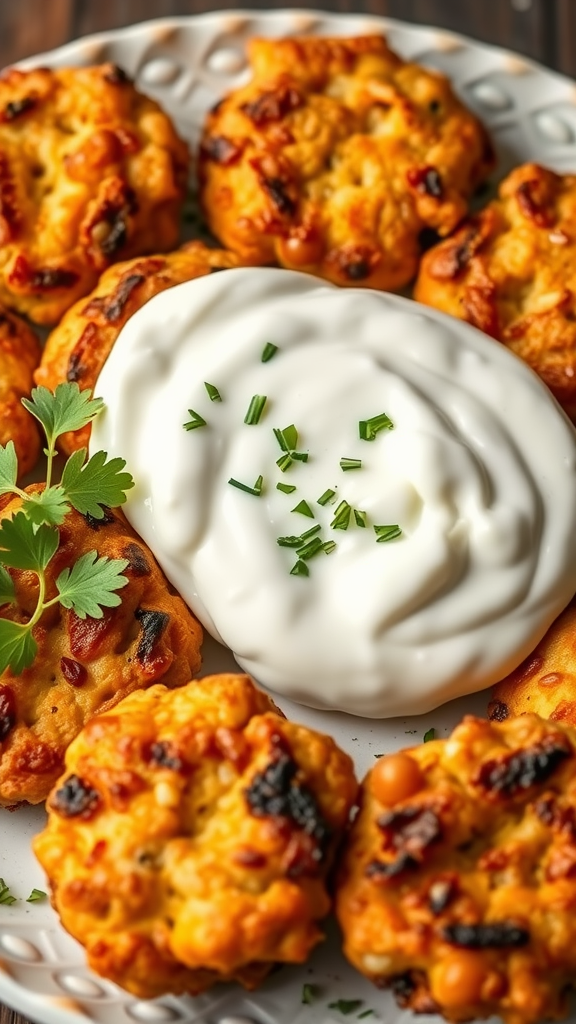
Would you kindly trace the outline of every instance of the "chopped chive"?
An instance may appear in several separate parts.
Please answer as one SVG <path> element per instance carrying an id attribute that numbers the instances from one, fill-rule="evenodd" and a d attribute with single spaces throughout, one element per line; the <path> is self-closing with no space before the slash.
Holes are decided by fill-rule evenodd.
<path id="1" fill-rule="evenodd" d="M 293 451 L 291 453 L 292 459 L 296 461 L 307 462 L 309 458 L 309 454 Z"/>
<path id="2" fill-rule="evenodd" d="M 209 397 L 212 402 L 218 401 L 218 402 L 222 400 L 219 390 L 213 385 L 207 382 L 203 382 Z"/>
<path id="3" fill-rule="evenodd" d="M 273 428 L 273 432 L 280 447 L 282 451 L 287 452 L 289 451 L 289 447 L 285 439 L 283 431 L 277 428 Z"/>
<path id="4" fill-rule="evenodd" d="M 386 413 L 382 413 L 367 420 L 359 421 L 359 435 L 361 439 L 368 441 L 373 441 L 378 433 L 382 430 L 386 429 L 390 430 L 394 428 L 393 423 Z"/>
<path id="5" fill-rule="evenodd" d="M 329 554 L 333 552 L 337 546 L 335 541 L 331 540 L 324 542 L 323 547 L 325 554 Z"/>
<path id="6" fill-rule="evenodd" d="M 301 514 L 306 516 L 310 518 L 314 518 L 314 514 L 308 503 L 304 500 L 302 500 L 290 511 L 292 512 Z"/>
<path id="7" fill-rule="evenodd" d="M 436 731 L 434 727 L 432 727 L 424 733 L 423 742 L 426 743 L 431 741 L 436 738 Z"/>
<path id="8" fill-rule="evenodd" d="M 293 463 L 292 457 L 290 453 L 286 453 L 278 459 L 276 463 L 282 472 L 286 472 L 286 471 Z"/>
<path id="9" fill-rule="evenodd" d="M 324 506 L 328 504 L 332 504 L 336 499 L 336 491 L 331 489 L 327 489 L 320 497 L 317 501 L 318 505 Z"/>
<path id="10" fill-rule="evenodd" d="M 9 888 L 5 883 L 4 879 L 0 878 L 0 905 L 10 905 L 14 904 L 18 899 L 12 895 Z"/>
<path id="11" fill-rule="evenodd" d="M 26 901 L 26 902 L 31 903 L 40 901 L 46 898 L 47 894 L 43 891 L 33 887 L 32 891 Z"/>
<path id="12" fill-rule="evenodd" d="M 296 490 L 296 486 L 294 485 L 285 484 L 280 482 L 281 483 L 277 483 L 276 488 L 284 493 L 288 494 L 292 493 Z"/>
<path id="13" fill-rule="evenodd" d="M 377 543 L 386 542 L 390 541 L 399 537 L 402 535 L 402 529 L 396 524 L 392 525 L 375 525 L 374 530 L 377 535 Z"/>
<path id="14" fill-rule="evenodd" d="M 267 401 L 267 396 L 258 395 L 254 395 L 251 400 L 246 415 L 244 419 L 244 423 L 250 425 L 255 425 L 259 423 Z"/>
<path id="15" fill-rule="evenodd" d="M 271 360 L 278 350 L 278 346 L 277 346 L 272 343 L 268 342 L 265 346 L 262 353 L 261 360 L 264 364 L 265 363 Z"/>
<path id="16" fill-rule="evenodd" d="M 315 525 L 300 535 L 303 542 L 307 540 L 318 533 L 321 529 L 321 524 L 315 524 Z"/>
<path id="17" fill-rule="evenodd" d="M 298 560 L 290 571 L 290 575 L 305 576 L 309 576 L 309 569 L 306 563 L 302 560 Z"/>
<path id="18" fill-rule="evenodd" d="M 364 1000 L 360 999 L 350 1000 L 340 999 L 335 1002 L 328 1004 L 328 1008 L 337 1010 L 344 1015 L 349 1015 L 356 1010 L 360 1009 L 363 1004 Z"/>
<path id="19" fill-rule="evenodd" d="M 283 452 L 292 452 L 295 448 L 298 442 L 298 432 L 294 424 L 292 424 L 283 429 L 273 428 L 273 432 Z"/>
<path id="20" fill-rule="evenodd" d="M 294 536 L 283 536 L 277 538 L 277 544 L 282 547 L 297 548 L 301 547 L 307 541 L 321 530 L 321 525 L 317 523 L 314 527 L 300 535 Z"/>
<path id="21" fill-rule="evenodd" d="M 367 517 L 366 512 L 357 509 L 353 509 L 355 521 L 357 526 L 364 528 L 367 526 Z"/>
<path id="22" fill-rule="evenodd" d="M 191 409 L 187 409 L 191 419 L 182 425 L 186 431 L 190 431 L 199 427 L 202 427 L 206 425 L 206 420 L 196 412 Z"/>
<path id="23" fill-rule="evenodd" d="M 375 1011 L 372 1009 L 367 1009 L 362 1012 L 363 1013 L 358 1014 L 357 1018 L 358 1020 L 363 1019 L 364 1019 L 371 1016 L 375 1016 Z"/>
<path id="24" fill-rule="evenodd" d="M 314 537 L 303 546 L 297 550 L 297 554 L 298 558 L 306 561 L 318 554 L 323 548 L 323 541 L 318 537 Z"/>
<path id="25" fill-rule="evenodd" d="M 260 496 L 263 488 L 263 478 L 260 474 L 252 488 L 251 487 L 233 478 L 229 479 L 228 483 L 233 486 L 245 492 L 256 496 Z"/>
<path id="26" fill-rule="evenodd" d="M 362 461 L 359 459 L 346 458 L 344 457 L 340 459 L 340 468 L 344 471 L 359 469 L 362 465 Z"/>
<path id="27" fill-rule="evenodd" d="M 351 512 L 351 507 L 346 501 L 342 501 L 336 509 L 334 518 L 330 525 L 334 529 L 340 529 L 345 530 L 348 528 Z"/>
<path id="28" fill-rule="evenodd" d="M 302 996 L 301 1003 L 307 1005 L 311 1005 L 317 996 L 317 991 L 316 986 L 307 983 L 303 985 L 302 992 Z"/>

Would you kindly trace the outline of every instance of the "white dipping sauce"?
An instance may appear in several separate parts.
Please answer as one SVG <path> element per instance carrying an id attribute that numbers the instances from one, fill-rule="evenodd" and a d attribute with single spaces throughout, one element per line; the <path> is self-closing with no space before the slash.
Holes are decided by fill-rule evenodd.
<path id="1" fill-rule="evenodd" d="M 95 388 L 108 407 L 93 428 L 91 447 L 125 458 L 136 483 L 126 504 L 127 517 L 154 552 L 162 568 L 209 631 L 231 648 L 242 667 L 271 689 L 309 705 L 377 717 L 423 713 L 451 698 L 489 686 L 515 667 L 530 652 L 576 589 L 576 434 L 542 383 L 515 355 L 471 327 L 404 299 L 373 291 L 337 288 L 295 272 L 262 268 L 230 270 L 172 288 L 148 302 L 124 327 Z M 337 548 L 308 560 L 309 577 L 290 575 L 297 553 L 276 543 L 279 536 L 300 534 L 320 522 L 322 541 L 335 540 Z M 275 462 L 283 454 L 272 430 L 292 424 L 299 430 L 298 450 L 310 456 L 282 473 Z M 367 528 L 358 527 L 352 514 L 347 531 L 329 527 L 340 500 L 366 513 Z M 359 438 L 359 422 L 385 412 L 395 425 L 368 442 Z M 244 419 L 253 395 L 268 396 L 259 424 L 246 426 Z M 400 524 L 402 537 L 378 544 L 374 525 Z M 259 498 L 228 484 L 231 477 L 252 487 L 261 474 L 265 482 Z M 206 427 L 184 431 L 190 407 L 207 421 Z M 321 506 L 316 501 L 328 488 L 336 490 L 337 504 Z M 315 519 L 291 511 L 303 498 L 313 511 Z M 343 472 L 340 458 L 361 459 L 361 468 Z M 260 360 L 267 341 L 279 346 L 269 363 Z M 204 381 L 217 386 L 223 401 L 210 401 Z M 276 490 L 277 482 L 296 485 L 293 494 Z"/>

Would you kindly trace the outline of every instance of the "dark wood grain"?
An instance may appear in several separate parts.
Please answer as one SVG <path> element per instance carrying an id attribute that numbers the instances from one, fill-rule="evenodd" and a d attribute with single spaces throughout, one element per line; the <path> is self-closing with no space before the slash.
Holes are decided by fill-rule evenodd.
<path id="1" fill-rule="evenodd" d="M 28 56 L 50 49 L 81 35 L 127 25 L 138 21 L 180 14 L 194 14 L 221 8 L 246 7 L 267 9 L 294 6 L 386 15 L 458 31 L 479 39 L 524 53 L 550 66 L 576 77 L 576 0 L 327 0 L 294 0 L 293 4 L 285 0 L 218 0 L 213 3 L 195 0 L 59 0 L 0 0 L 0 67 Z M 0 1005 L 0 1024 L 29 1024 L 23 1017 Z"/>

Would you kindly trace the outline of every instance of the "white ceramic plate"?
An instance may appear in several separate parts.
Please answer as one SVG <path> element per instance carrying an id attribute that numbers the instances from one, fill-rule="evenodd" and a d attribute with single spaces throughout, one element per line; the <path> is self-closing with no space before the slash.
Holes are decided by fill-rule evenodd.
<path id="1" fill-rule="evenodd" d="M 576 86 L 572 82 L 511 53 L 485 46 L 447 32 L 363 15 L 340 15 L 289 10 L 273 12 L 227 12 L 152 22 L 79 40 L 48 54 L 28 60 L 24 65 L 81 65 L 113 60 L 135 77 L 139 87 L 159 100 L 175 119 L 182 132 L 194 146 L 205 112 L 225 91 L 246 79 L 245 42 L 250 36 L 295 34 L 350 35 L 383 30 L 398 53 L 447 72 L 463 99 L 481 116 L 493 135 L 499 154 L 498 178 L 522 160 L 539 160 L 559 170 L 576 170 Z M 63 932 L 47 903 L 24 903 L 33 886 L 45 889 L 43 876 L 30 851 L 30 839 L 42 826 L 45 814 L 39 809 L 23 809 L 13 813 L 0 810 L 0 873 L 20 901 L 11 907 L 0 905 L 0 999 L 40 1024 L 129 1024 L 133 1022 L 199 1024 L 343 1024 L 369 1008 L 376 1013 L 369 1021 L 390 1023 L 411 1015 L 398 1010 L 390 994 L 378 992 L 347 966 L 341 955 L 335 931 L 305 967 L 283 969 L 272 976 L 257 994 L 248 995 L 235 986 L 221 986 L 203 997 L 142 1002 L 93 975 L 85 968 L 83 950 Z M 452 703 L 425 718 L 376 722 L 335 713 L 323 713 L 280 701 L 288 716 L 333 735 L 355 758 L 360 775 L 374 762 L 374 756 L 422 739 L 424 731 L 433 725 L 443 737 L 467 711 L 484 714 L 488 695 L 482 694 Z M 205 651 L 204 674 L 234 666 L 230 653 L 208 639 Z M 361 1008 L 347 1017 L 327 1005 L 340 999 L 363 1000 Z M 317 995 L 312 1005 L 302 1005 L 302 984 L 312 984 Z"/>

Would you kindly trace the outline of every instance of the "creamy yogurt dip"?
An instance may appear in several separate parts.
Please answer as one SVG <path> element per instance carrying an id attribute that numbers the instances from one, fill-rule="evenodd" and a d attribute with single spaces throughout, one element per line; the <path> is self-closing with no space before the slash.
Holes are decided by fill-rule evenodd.
<path id="1" fill-rule="evenodd" d="M 125 458 L 136 483 L 125 506 L 127 517 L 153 551 L 167 575 L 209 631 L 233 650 L 239 663 L 264 685 L 304 704 L 376 717 L 423 713 L 451 698 L 486 687 L 513 669 L 529 653 L 576 590 L 576 433 L 539 379 L 512 354 L 471 327 L 401 298 L 368 290 L 340 289 L 299 273 L 263 268 L 231 270 L 172 288 L 149 301 L 124 327 L 95 388 L 107 407 L 92 429 L 92 447 Z M 280 546 L 277 539 L 304 535 L 297 548 Z M 183 429 L 201 418 L 206 425 Z"/>

